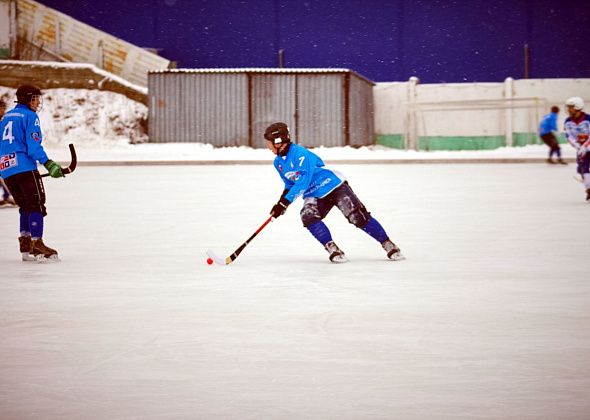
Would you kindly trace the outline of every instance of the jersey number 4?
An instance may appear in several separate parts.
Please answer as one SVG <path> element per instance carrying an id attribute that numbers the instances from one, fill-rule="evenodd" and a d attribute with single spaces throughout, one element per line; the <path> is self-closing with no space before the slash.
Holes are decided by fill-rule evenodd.
<path id="1" fill-rule="evenodd" d="M 13 121 L 9 121 L 6 125 L 2 134 L 2 140 L 5 141 L 9 141 L 10 144 L 12 144 L 14 137 L 12 133 L 12 127 Z"/>

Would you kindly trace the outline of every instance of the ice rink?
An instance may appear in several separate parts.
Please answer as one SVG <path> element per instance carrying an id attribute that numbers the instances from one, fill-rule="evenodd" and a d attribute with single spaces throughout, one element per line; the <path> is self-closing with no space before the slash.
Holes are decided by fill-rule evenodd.
<path id="1" fill-rule="evenodd" d="M 574 165 L 550 166 L 543 164 L 482 164 L 330 165 L 346 174 L 353 189 L 406 255 L 407 261 L 390 262 L 374 239 L 350 225 L 335 208 L 325 221 L 351 262 L 331 265 L 324 250 L 300 224 L 301 200 L 293 204 L 285 215 L 267 226 L 231 266 L 205 265 L 205 251 L 210 248 L 226 258 L 263 223 L 283 187 L 269 160 L 268 165 L 80 167 L 64 180 L 46 179 L 48 207 L 44 242 L 60 251 L 60 264 L 22 263 L 18 251 L 18 211 L 0 208 L 0 420 L 351 419 L 588 419 L 590 415 L 590 205 L 584 201 L 583 187 L 573 179 Z"/>

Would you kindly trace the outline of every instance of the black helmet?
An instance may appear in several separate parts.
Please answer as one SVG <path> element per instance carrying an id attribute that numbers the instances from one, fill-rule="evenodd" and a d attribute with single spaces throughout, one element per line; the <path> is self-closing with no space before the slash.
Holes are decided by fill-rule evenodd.
<path id="1" fill-rule="evenodd" d="M 265 130 L 264 137 L 267 141 L 272 141 L 276 145 L 289 143 L 291 142 L 289 130 L 288 125 L 282 122 L 278 122 L 272 124 Z"/>
<path id="2" fill-rule="evenodd" d="M 29 105 L 33 96 L 41 96 L 42 94 L 41 90 L 37 87 L 32 85 L 22 85 L 17 89 L 16 94 L 17 98 L 17 102 L 21 104 Z"/>

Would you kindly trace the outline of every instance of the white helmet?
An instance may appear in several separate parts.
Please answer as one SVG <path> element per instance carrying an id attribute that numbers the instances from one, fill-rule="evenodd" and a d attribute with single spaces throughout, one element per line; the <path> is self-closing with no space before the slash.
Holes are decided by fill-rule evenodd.
<path id="1" fill-rule="evenodd" d="M 582 98 L 580 97 L 570 97 L 570 98 L 566 100 L 565 105 L 568 106 L 573 106 L 574 109 L 580 111 L 584 108 L 584 102 Z"/>

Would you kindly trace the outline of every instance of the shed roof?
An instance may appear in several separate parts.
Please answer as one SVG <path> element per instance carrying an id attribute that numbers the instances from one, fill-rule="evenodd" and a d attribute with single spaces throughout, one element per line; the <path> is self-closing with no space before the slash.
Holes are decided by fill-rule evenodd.
<path id="1" fill-rule="evenodd" d="M 150 70 L 147 74 L 168 74 L 172 73 L 185 74 L 224 74 L 247 73 L 270 74 L 340 74 L 351 74 L 373 85 L 376 83 L 359 74 L 349 69 L 339 68 L 180 68 L 178 69 L 166 69 Z"/>

